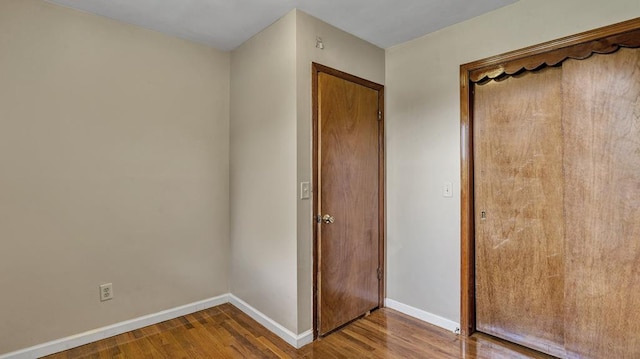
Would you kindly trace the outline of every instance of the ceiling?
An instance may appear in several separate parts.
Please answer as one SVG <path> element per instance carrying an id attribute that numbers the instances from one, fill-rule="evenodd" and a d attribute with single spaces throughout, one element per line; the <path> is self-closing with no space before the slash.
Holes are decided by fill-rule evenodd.
<path id="1" fill-rule="evenodd" d="M 518 0 L 132 0 L 47 0 L 50 2 L 96 14 L 182 38 L 206 44 L 225 51 L 232 50 L 291 10 L 297 8 L 334 26 L 361 38 L 382 48 L 387 48 L 515 2 Z"/>

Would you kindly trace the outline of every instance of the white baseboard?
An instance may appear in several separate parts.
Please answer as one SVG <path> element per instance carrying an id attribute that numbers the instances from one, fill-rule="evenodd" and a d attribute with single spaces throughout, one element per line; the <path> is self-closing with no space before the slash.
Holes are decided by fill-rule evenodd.
<path id="1" fill-rule="evenodd" d="M 225 294 L 220 296 L 189 304 L 104 327 L 8 353 L 0 355 L 0 359 L 33 359 L 59 352 L 134 330 L 227 303 L 232 304 L 272 332 L 294 347 L 299 348 L 313 341 L 313 331 L 309 330 L 298 335 L 292 332 L 245 302 L 232 294 Z M 459 332 L 459 324 L 455 322 L 439 316 L 407 305 L 391 299 L 385 298 L 385 306 L 442 328 L 455 332 Z"/>
<path id="2" fill-rule="evenodd" d="M 163 311 L 107 326 L 34 346 L 5 354 L 0 354 L 0 359 L 33 359 L 63 351 L 144 327 L 227 303 L 232 304 L 291 345 L 297 349 L 313 341 L 313 332 L 309 330 L 298 335 L 295 334 L 232 294 L 228 293 L 212 298 Z"/>
<path id="3" fill-rule="evenodd" d="M 232 294 L 229 295 L 230 303 L 232 304 L 256 321 L 294 347 L 299 348 L 313 341 L 313 333 L 311 329 L 298 335 L 295 334 L 283 326 Z"/>
<path id="4" fill-rule="evenodd" d="M 434 325 L 451 331 L 455 333 L 459 333 L 459 323 L 450 320 L 428 312 L 410 306 L 388 298 L 385 298 L 385 306 L 410 316 L 421 320 Z"/>
<path id="5" fill-rule="evenodd" d="M 33 359 L 59 352 L 134 330 L 213 307 L 229 302 L 229 294 L 225 294 L 216 297 L 200 301 L 152 314 L 107 326 L 75 335 L 41 344 L 20 350 L 0 355 L 0 359 Z"/>

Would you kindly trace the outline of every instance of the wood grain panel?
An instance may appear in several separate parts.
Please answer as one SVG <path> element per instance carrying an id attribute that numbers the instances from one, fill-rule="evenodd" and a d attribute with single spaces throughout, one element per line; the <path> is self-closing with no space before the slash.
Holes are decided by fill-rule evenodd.
<path id="1" fill-rule="evenodd" d="M 460 89 L 461 103 L 461 123 L 460 127 L 461 135 L 461 236 L 460 244 L 461 258 L 460 268 L 461 274 L 460 282 L 461 286 L 460 317 L 460 326 L 462 335 L 468 336 L 476 332 L 475 319 L 475 259 L 474 204 L 474 185 L 473 181 L 474 165 L 473 161 L 472 112 L 470 106 L 474 84 L 469 82 L 467 69 L 461 67 L 461 85 Z"/>
<path id="2" fill-rule="evenodd" d="M 565 149 L 564 154 L 566 231 L 566 344 L 569 358 L 640 358 L 640 254 L 640 49 L 621 49 L 616 54 L 596 55 L 585 61 L 566 60 L 563 67 Z"/>
<path id="3" fill-rule="evenodd" d="M 474 233 L 475 225 L 473 220 L 474 196 L 473 189 L 474 159 L 472 154 L 473 142 L 473 82 L 494 77 L 501 77 L 508 73 L 516 73 L 522 69 L 536 67 L 548 62 L 553 63 L 552 59 L 546 57 L 546 53 L 555 57 L 560 51 L 568 57 L 574 56 L 583 57 L 603 50 L 602 40 L 610 45 L 629 47 L 637 46 L 637 32 L 640 27 L 640 17 L 631 20 L 566 37 L 469 63 L 460 66 L 461 94 L 461 186 L 462 190 L 461 211 L 461 317 L 462 334 L 469 335 L 475 331 L 475 287 L 474 259 L 475 237 Z M 615 50 L 616 46 L 603 46 L 606 51 Z M 576 45 L 584 48 L 577 51 Z M 585 55 L 584 49 L 589 50 Z M 627 33 L 621 37 L 616 36 Z"/>
<path id="4" fill-rule="evenodd" d="M 563 292 L 564 288 L 563 251 L 564 226 L 563 219 L 562 133 L 561 124 L 561 68 L 548 68 L 540 71 L 475 86 L 474 129 L 475 190 L 476 318 L 477 330 L 554 355 L 563 355 Z"/>
<path id="5" fill-rule="evenodd" d="M 320 335 L 324 334 L 378 306 L 379 298 L 379 283 L 377 272 L 379 265 L 379 146 L 378 91 L 326 73 L 320 73 L 318 77 L 319 157 L 320 172 L 319 185 L 319 214 L 329 214 L 335 218 L 335 223 L 321 224 L 318 232 L 319 248 L 319 309 Z"/>

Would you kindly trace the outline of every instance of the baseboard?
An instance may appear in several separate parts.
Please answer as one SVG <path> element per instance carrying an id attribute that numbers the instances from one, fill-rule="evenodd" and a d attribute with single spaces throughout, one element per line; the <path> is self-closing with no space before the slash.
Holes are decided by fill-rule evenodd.
<path id="1" fill-rule="evenodd" d="M 16 351 L 0 355 L 0 359 L 33 359 L 59 352 L 134 330 L 213 307 L 229 302 L 230 293 L 178 307 L 100 328 L 64 338 L 52 341 Z"/>
<path id="2" fill-rule="evenodd" d="M 294 347 L 299 348 L 313 341 L 313 332 L 310 330 L 297 335 L 270 318 L 239 298 L 230 293 L 229 298 L 229 302 L 235 306 L 256 321 Z"/>
<path id="3" fill-rule="evenodd" d="M 388 298 L 385 298 L 385 306 L 410 316 L 434 325 L 451 331 L 455 333 L 459 333 L 459 323 L 450 320 L 428 312 L 410 306 Z"/>
<path id="4" fill-rule="evenodd" d="M 59 352 L 134 330 L 227 303 L 232 304 L 272 332 L 294 347 L 299 348 L 313 341 L 313 332 L 309 330 L 297 335 L 231 293 L 219 296 L 130 320 L 41 344 L 20 350 L 0 355 L 0 359 L 33 359 Z M 459 324 L 455 322 L 439 316 L 387 298 L 385 302 L 385 306 L 442 328 L 455 332 L 459 332 Z"/>
<path id="5" fill-rule="evenodd" d="M 309 330 L 298 335 L 295 334 L 232 294 L 225 294 L 216 297 L 185 305 L 160 312 L 148 315 L 85 332 L 16 351 L 0 355 L 0 359 L 33 359 L 63 351 L 144 327 L 227 303 L 232 304 L 259 323 L 294 347 L 299 348 L 313 341 L 313 332 Z"/>

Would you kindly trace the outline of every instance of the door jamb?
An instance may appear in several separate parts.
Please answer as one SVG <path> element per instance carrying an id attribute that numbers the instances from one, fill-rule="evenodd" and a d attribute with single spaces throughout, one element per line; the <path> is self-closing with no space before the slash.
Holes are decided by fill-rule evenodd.
<path id="1" fill-rule="evenodd" d="M 386 285 L 385 256 L 386 211 L 385 204 L 386 187 L 385 180 L 384 115 L 384 86 L 362 78 L 316 63 L 312 61 L 312 127 L 313 131 L 312 148 L 312 163 L 313 169 L 312 182 L 313 194 L 312 198 L 313 256 L 313 335 L 314 341 L 318 336 L 318 275 L 319 271 L 318 254 L 318 225 L 316 221 L 316 216 L 318 211 L 319 199 L 318 181 L 319 177 L 318 140 L 318 109 L 318 76 L 321 72 L 361 85 L 378 91 L 379 128 L 378 135 L 378 146 L 379 150 L 378 165 L 378 185 L 379 200 L 378 207 L 379 239 L 378 243 L 379 249 L 378 263 L 382 273 L 382 277 L 379 282 L 378 303 L 379 308 L 384 307 L 384 302 Z"/>
<path id="2" fill-rule="evenodd" d="M 554 66 L 569 58 L 584 59 L 595 53 L 612 53 L 620 47 L 640 47 L 640 33 L 636 33 L 640 26 L 640 18 L 630 20 L 581 33 L 465 64 L 460 66 L 460 106 L 461 121 L 460 125 L 461 153 L 461 310 L 460 318 L 461 333 L 468 337 L 476 331 L 475 314 L 475 279 L 474 186 L 473 131 L 473 100 L 474 84 L 489 79 L 493 79 L 518 73 L 522 71 L 534 70 L 543 66 Z"/>

